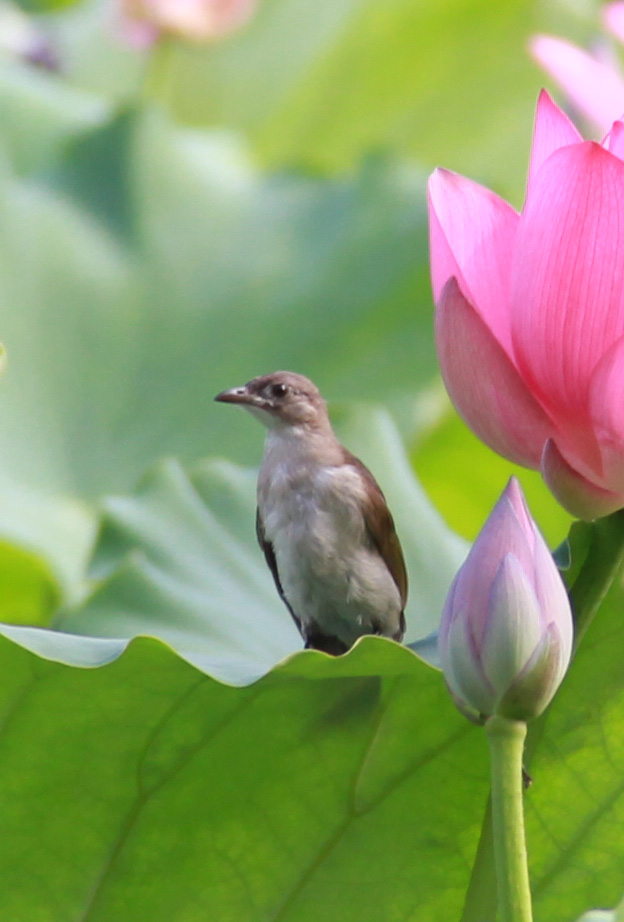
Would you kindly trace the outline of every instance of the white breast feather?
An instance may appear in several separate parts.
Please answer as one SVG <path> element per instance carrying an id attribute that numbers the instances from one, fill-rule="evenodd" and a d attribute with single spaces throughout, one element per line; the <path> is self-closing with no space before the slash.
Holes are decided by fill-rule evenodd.
<path id="1" fill-rule="evenodd" d="M 393 635 L 398 630 L 401 607 L 399 591 L 381 556 L 371 547 L 361 509 L 365 497 L 363 481 L 353 465 L 321 466 L 296 455 L 292 444 L 285 446 L 276 438 L 274 446 L 268 445 L 259 485 L 259 504 L 266 536 L 273 546 L 279 575 L 285 595 L 294 611 L 304 624 L 312 622 L 350 644 L 363 633 L 379 629 L 382 634 Z"/>

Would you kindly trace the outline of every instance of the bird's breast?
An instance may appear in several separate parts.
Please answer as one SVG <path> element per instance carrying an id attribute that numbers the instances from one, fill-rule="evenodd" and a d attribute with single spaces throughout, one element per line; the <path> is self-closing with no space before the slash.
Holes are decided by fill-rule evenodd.
<path id="1" fill-rule="evenodd" d="M 273 547 L 278 571 L 285 595 L 296 614 L 303 623 L 313 621 L 351 644 L 361 633 L 375 631 L 379 625 L 384 633 L 393 634 L 397 629 L 401 604 L 399 592 L 385 563 L 370 541 L 362 510 L 366 498 L 364 485 L 358 472 L 351 464 L 302 470 L 301 465 L 294 468 L 272 468 L 270 477 L 260 478 L 258 501 L 265 535 Z"/>
<path id="2" fill-rule="evenodd" d="M 293 546 L 313 557 L 332 558 L 352 544 L 364 541 L 365 527 L 362 513 L 363 487 L 360 477 L 354 469 L 346 465 L 339 467 L 321 467 L 315 470 L 276 470 L 270 480 L 259 491 L 258 499 L 267 538 L 275 545 L 286 547 Z"/>

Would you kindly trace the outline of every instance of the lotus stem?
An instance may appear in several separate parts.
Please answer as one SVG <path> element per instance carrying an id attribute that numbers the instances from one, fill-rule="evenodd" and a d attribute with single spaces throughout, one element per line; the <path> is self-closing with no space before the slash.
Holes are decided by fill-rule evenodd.
<path id="1" fill-rule="evenodd" d="M 532 906 L 529 882 L 524 822 L 522 766 L 524 745 L 527 729 L 525 722 L 495 716 L 488 719 L 485 725 L 490 749 L 492 793 L 492 823 L 499 909 L 502 922 L 532 922 Z"/>

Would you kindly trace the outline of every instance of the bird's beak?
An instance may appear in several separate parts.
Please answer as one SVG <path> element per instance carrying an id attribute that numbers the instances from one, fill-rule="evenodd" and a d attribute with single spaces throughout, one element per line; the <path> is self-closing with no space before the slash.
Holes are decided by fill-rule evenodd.
<path id="1" fill-rule="evenodd" d="M 237 404 L 242 405 L 251 405 L 254 401 L 253 395 L 249 392 L 246 386 L 241 386 L 226 390 L 216 395 L 214 400 L 220 402 Z"/>

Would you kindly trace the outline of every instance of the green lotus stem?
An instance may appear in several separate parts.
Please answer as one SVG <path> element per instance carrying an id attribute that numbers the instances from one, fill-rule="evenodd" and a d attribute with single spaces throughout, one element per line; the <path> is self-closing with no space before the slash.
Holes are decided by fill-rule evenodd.
<path id="1" fill-rule="evenodd" d="M 495 716 L 488 719 L 485 725 L 490 749 L 492 793 L 492 824 L 499 909 L 502 922 L 532 922 L 532 907 L 529 883 L 524 821 L 522 767 L 524 745 L 527 729 L 525 722 Z"/>
<path id="2" fill-rule="evenodd" d="M 147 59 L 144 75 L 142 90 L 143 99 L 149 101 L 156 99 L 161 102 L 167 102 L 170 90 L 169 79 L 172 61 L 175 53 L 175 42 L 167 37 L 161 37 L 156 42 Z"/>
<path id="3" fill-rule="evenodd" d="M 588 536 L 587 550 L 579 571 L 570 588 L 570 593 L 576 615 L 575 646 L 577 646 L 597 613 L 604 598 L 614 582 L 624 570 L 624 509 L 590 524 L 577 523 L 569 535 L 574 535 L 574 529 L 586 529 Z"/>

